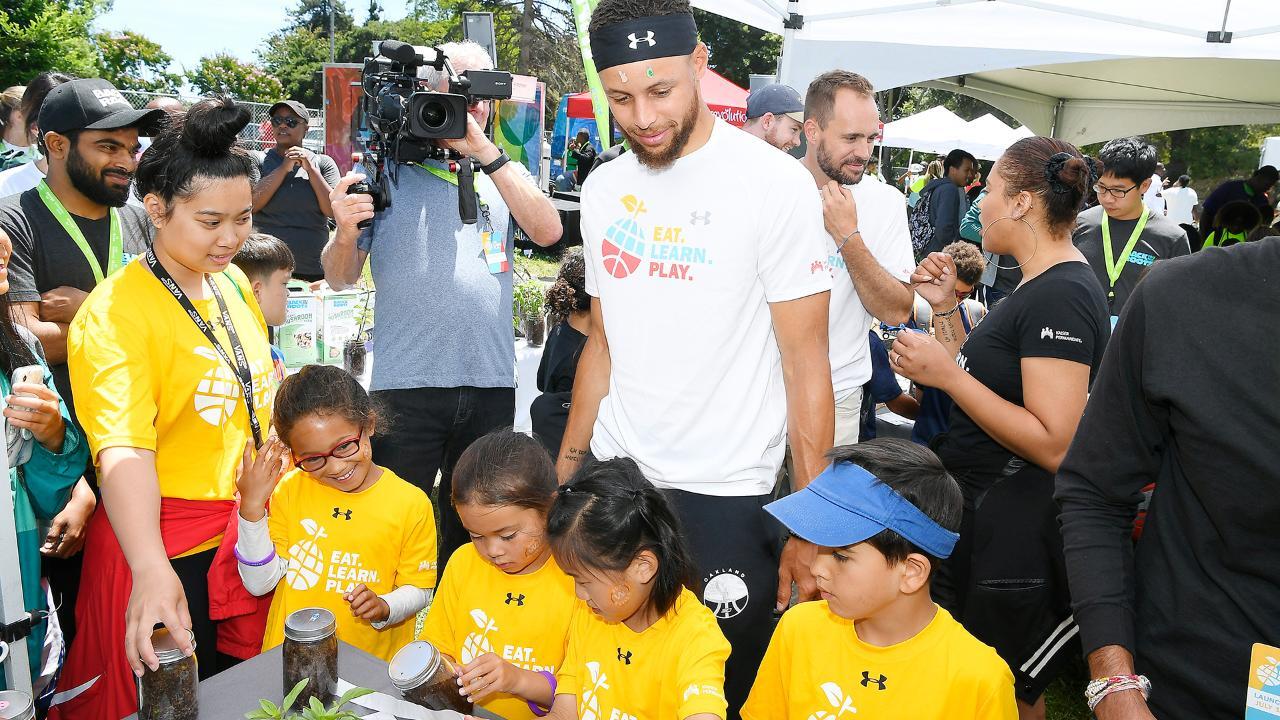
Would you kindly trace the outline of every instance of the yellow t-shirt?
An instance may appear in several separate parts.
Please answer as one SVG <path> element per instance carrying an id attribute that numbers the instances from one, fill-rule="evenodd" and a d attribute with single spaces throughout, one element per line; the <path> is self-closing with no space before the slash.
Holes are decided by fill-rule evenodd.
<path id="1" fill-rule="evenodd" d="M 873 720 L 1017 720 L 1012 672 L 993 649 L 974 638 L 941 607 L 927 627 L 911 639 L 889 647 L 875 647 L 859 640 L 852 622 L 833 614 L 825 601 L 803 603 L 788 610 L 777 626 L 741 715 L 746 720 L 804 720 L 814 718 Z"/>
<path id="2" fill-rule="evenodd" d="M 483 559 L 469 542 L 457 550 L 450 558 L 422 630 L 422 637 L 430 641 L 447 654 L 465 664 L 486 653 L 492 652 L 515 666 L 526 670 L 556 673 L 562 664 L 570 620 L 577 604 L 573 580 L 562 571 L 551 557 L 538 571 L 525 575 L 508 575 Z M 506 720 L 524 720 L 536 717 L 524 699 L 504 694 L 490 697 L 480 704 Z"/>
<path id="3" fill-rule="evenodd" d="M 386 661 L 413 639 L 415 617 L 377 630 L 369 621 L 355 618 L 343 595 L 362 583 L 381 596 L 404 584 L 430 590 L 436 583 L 437 542 L 433 506 L 424 492 L 383 467 L 382 475 L 371 487 L 350 494 L 324 484 L 296 469 L 285 475 L 274 492 L 270 503 L 269 531 L 278 556 L 290 563 L 275 591 L 263 644 L 264 651 L 282 643 L 285 618 L 292 612 L 306 607 L 323 607 L 335 613 L 338 638 Z"/>
<path id="4" fill-rule="evenodd" d="M 231 500 L 235 494 L 235 479 L 246 443 L 253 437 L 241 389 L 234 374 L 175 299 L 139 258 L 98 285 L 90 294 L 69 326 L 68 365 L 78 419 L 86 435 L 95 464 L 103 448 L 130 447 L 154 451 L 161 497 L 195 500 Z M 212 276 L 219 287 L 253 373 L 254 405 L 266 439 L 276 387 L 265 323 L 247 278 L 233 265 L 226 271 Z M 233 361 L 234 354 L 215 299 L 192 301 Z M 217 546 L 217 537 L 190 551 L 196 552 Z"/>
<path id="5" fill-rule="evenodd" d="M 724 670 L 730 649 L 711 611 L 686 589 L 682 591 L 674 607 L 652 626 L 638 635 L 622 623 L 608 624 L 583 604 L 579 604 L 571 623 L 565 661 L 558 675 L 557 694 L 575 695 L 578 717 L 582 720 L 680 720 L 703 712 L 726 718 L 727 704 L 723 694 Z"/>

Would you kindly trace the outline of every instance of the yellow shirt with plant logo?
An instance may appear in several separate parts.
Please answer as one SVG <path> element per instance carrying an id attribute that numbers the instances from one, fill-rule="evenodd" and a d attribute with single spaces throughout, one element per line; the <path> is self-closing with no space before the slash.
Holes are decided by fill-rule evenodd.
<path id="1" fill-rule="evenodd" d="M 1017 720 L 1012 672 L 994 650 L 969 634 L 947 611 L 939 607 L 934 618 L 920 633 L 901 643 L 886 647 L 871 646 L 858 638 L 853 623 L 834 614 L 824 600 L 799 604 L 788 611 L 779 622 L 742 711 L 743 720 L 806 720 L 810 718 L 861 720 Z"/>
<path id="2" fill-rule="evenodd" d="M 434 512 L 430 501 L 424 492 L 383 467 L 381 477 L 364 491 L 348 493 L 317 481 L 298 468 L 287 473 L 274 491 L 269 506 L 269 532 L 278 557 L 288 562 L 287 572 L 276 587 L 263 644 L 264 651 L 282 643 L 285 618 L 293 611 L 311 607 L 324 607 L 335 614 L 339 639 L 387 661 L 414 637 L 415 617 L 376 630 L 369 620 L 356 618 L 342 596 L 362 583 L 380 596 L 407 584 L 426 590 L 435 587 L 437 546 Z"/>
<path id="3" fill-rule="evenodd" d="M 584 604 L 579 604 L 570 627 L 566 658 L 558 675 L 557 693 L 576 696 L 577 716 L 582 720 L 680 720 L 703 712 L 725 719 L 728 706 L 723 694 L 725 663 L 731 650 L 711 611 L 685 588 L 670 611 L 642 633 L 636 633 L 622 623 L 608 624 Z"/>
<path id="4" fill-rule="evenodd" d="M 465 665 L 485 653 L 493 653 L 515 666 L 526 670 L 556 673 L 562 664 L 570 620 L 576 607 L 582 603 L 576 599 L 573 580 L 550 557 L 538 571 L 524 575 L 508 575 L 482 558 L 473 544 L 467 543 L 451 556 L 420 635 Z M 498 694 L 479 704 L 505 720 L 525 720 L 536 717 L 524 699 L 508 694 Z"/>
<path id="5" fill-rule="evenodd" d="M 161 497 L 193 500 L 229 500 L 235 498 L 235 480 L 247 442 L 253 437 L 239 381 L 181 306 L 139 258 L 99 284 L 86 299 L 68 329 L 68 365 L 78 419 L 85 432 L 95 464 L 102 450 L 112 447 L 131 447 L 154 451 Z M 276 389 L 266 325 L 247 278 L 233 265 L 226 272 L 212 275 L 220 290 L 252 371 L 255 407 L 264 436 L 268 432 Z M 233 361 L 234 354 L 215 299 L 191 300 Z M 187 555 L 217 546 L 220 535 L 191 550 Z"/>

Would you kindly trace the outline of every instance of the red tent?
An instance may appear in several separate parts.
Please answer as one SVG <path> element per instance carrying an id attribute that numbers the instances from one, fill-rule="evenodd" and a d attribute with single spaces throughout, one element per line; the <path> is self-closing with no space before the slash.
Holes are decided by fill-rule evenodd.
<path id="1" fill-rule="evenodd" d="M 709 68 L 701 81 L 701 90 L 703 98 L 712 112 L 731 124 L 739 127 L 744 124 L 748 92 Z M 569 118 L 590 118 L 595 116 L 589 91 L 568 95 L 567 114 Z"/>

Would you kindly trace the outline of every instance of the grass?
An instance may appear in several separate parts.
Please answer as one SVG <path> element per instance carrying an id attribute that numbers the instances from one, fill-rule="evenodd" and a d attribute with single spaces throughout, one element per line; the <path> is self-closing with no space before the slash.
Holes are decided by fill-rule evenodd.
<path id="1" fill-rule="evenodd" d="M 535 249 L 533 256 L 525 256 L 518 248 L 515 257 L 516 276 L 520 278 L 524 277 L 554 281 L 558 274 L 560 265 L 560 259 Z"/>
<path id="2" fill-rule="evenodd" d="M 1046 720 L 1088 720 L 1092 717 L 1084 700 L 1083 691 L 1088 679 L 1087 670 L 1082 660 L 1076 660 L 1070 664 L 1046 691 Z"/>

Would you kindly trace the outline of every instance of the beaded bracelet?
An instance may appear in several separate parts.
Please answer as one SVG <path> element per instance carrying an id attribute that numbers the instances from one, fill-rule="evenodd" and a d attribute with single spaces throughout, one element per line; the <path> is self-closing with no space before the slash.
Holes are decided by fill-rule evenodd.
<path id="1" fill-rule="evenodd" d="M 1144 700 L 1148 698 L 1152 687 L 1148 678 L 1141 675 L 1121 675 L 1091 680 L 1086 687 L 1085 695 L 1089 710 L 1093 711 L 1102 700 L 1113 693 L 1132 690 L 1137 690 L 1142 693 Z"/>
<path id="2" fill-rule="evenodd" d="M 557 682 L 555 677 L 551 672 L 544 670 L 540 670 L 535 672 L 547 679 L 550 684 L 553 703 L 557 687 Z M 528 706 L 535 716 L 540 717 L 546 716 L 549 712 L 551 708 L 543 709 L 532 701 L 527 701 Z"/>
<path id="3" fill-rule="evenodd" d="M 961 302 L 957 302 L 957 304 L 950 310 L 940 313 L 935 313 L 935 317 L 942 318 L 947 318 L 956 313 L 960 308 L 962 304 Z"/>
<path id="4" fill-rule="evenodd" d="M 269 555 L 260 561 L 250 561 L 243 557 L 239 552 L 238 547 L 234 547 L 233 550 L 234 555 L 239 563 L 249 567 L 260 567 L 268 564 L 277 557 L 274 547 Z"/>

